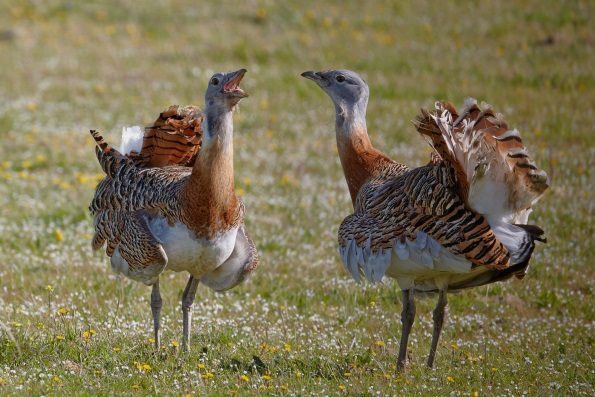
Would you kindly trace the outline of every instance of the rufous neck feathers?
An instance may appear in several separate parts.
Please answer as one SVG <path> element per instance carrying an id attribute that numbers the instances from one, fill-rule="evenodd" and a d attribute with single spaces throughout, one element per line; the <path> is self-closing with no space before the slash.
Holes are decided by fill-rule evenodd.
<path id="1" fill-rule="evenodd" d="M 335 105 L 336 109 L 336 133 L 337 145 L 340 159 L 351 197 L 354 207 L 358 192 L 364 183 L 374 176 L 379 167 L 379 163 L 389 159 L 382 153 L 374 148 L 367 133 L 366 118 L 366 103 L 363 101 L 353 106 L 349 106 Z"/>
<path id="2" fill-rule="evenodd" d="M 191 227 L 201 234 L 213 234 L 205 231 L 220 228 L 224 228 L 234 222 L 238 204 L 234 189 L 233 144 L 233 128 L 232 111 L 207 111 L 203 127 L 204 134 L 200 151 L 184 193 L 185 197 L 184 204 L 190 216 Z"/>

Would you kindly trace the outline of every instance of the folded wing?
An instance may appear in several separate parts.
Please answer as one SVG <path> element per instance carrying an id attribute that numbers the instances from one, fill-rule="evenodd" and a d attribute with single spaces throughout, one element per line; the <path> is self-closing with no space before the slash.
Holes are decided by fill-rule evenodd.
<path id="1" fill-rule="evenodd" d="M 179 215 L 177 195 L 184 180 L 192 172 L 190 167 L 141 168 L 134 164 L 134 160 L 110 146 L 96 131 L 90 131 L 97 144 L 96 152 L 99 163 L 106 175 L 98 185 L 89 209 L 94 219 L 95 232 L 92 242 L 93 249 L 97 250 L 106 244 L 106 254 L 111 258 L 112 268 L 130 278 L 151 285 L 167 265 L 167 257 L 159 241 L 149 228 L 148 221 L 154 213 L 165 217 L 170 223 L 174 223 Z"/>

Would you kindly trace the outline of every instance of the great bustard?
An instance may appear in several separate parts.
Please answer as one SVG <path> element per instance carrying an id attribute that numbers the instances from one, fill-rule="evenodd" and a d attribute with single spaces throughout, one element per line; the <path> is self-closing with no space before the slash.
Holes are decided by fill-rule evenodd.
<path id="1" fill-rule="evenodd" d="M 520 279 L 525 275 L 534 246 L 534 240 L 544 241 L 540 227 L 526 224 L 532 207 L 548 186 L 548 176 L 532 162 L 517 130 L 510 130 L 500 115 L 494 113 L 489 106 L 478 107 L 474 100 L 468 99 L 460 114 L 451 104 L 437 102 L 435 112 L 422 111 L 415 122 L 418 131 L 429 140 L 435 151 L 429 164 L 413 169 L 393 161 L 372 146 L 366 128 L 366 110 L 369 94 L 368 86 L 355 72 L 344 70 L 333 70 L 322 72 L 303 72 L 303 76 L 316 82 L 332 99 L 336 112 L 336 136 L 339 155 L 354 207 L 354 213 L 345 218 L 339 229 L 339 250 L 344 265 L 358 282 L 362 274 L 372 282 L 380 281 L 386 275 L 396 279 L 403 293 L 402 330 L 397 368 L 402 369 L 406 362 L 408 338 L 415 316 L 414 292 L 437 292 L 439 296 L 433 315 L 434 325 L 430 352 L 427 363 L 432 368 L 447 303 L 447 292 L 505 280 L 514 275 Z"/>
<path id="2" fill-rule="evenodd" d="M 118 151 L 107 144 L 97 132 L 91 131 L 97 144 L 96 153 L 100 164 L 106 175 L 97 188 L 89 209 L 94 217 L 95 233 L 92 244 L 96 250 L 107 244 L 106 253 L 111 259 L 112 269 L 130 278 L 152 286 L 151 305 L 153 315 L 155 347 L 159 348 L 160 313 L 162 304 L 159 288 L 159 277 L 164 270 L 185 271 L 191 274 L 182 297 L 183 327 L 183 349 L 188 350 L 191 321 L 191 309 L 199 282 L 217 291 L 223 291 L 238 285 L 258 264 L 257 250 L 244 228 L 244 205 L 234 192 L 233 146 L 233 111 L 238 102 L 248 95 L 238 86 L 246 71 L 242 69 L 235 72 L 215 74 L 210 80 L 206 91 L 204 116 L 194 107 L 172 107 L 162 113 L 153 126 L 147 128 L 144 135 L 137 126 L 124 131 L 122 149 Z"/>

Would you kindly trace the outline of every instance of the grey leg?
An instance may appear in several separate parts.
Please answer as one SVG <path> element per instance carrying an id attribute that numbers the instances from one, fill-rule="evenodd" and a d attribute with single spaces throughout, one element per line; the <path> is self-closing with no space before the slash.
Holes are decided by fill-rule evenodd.
<path id="1" fill-rule="evenodd" d="M 404 369 L 407 356 L 407 348 L 409 335 L 415 318 L 415 312 L 414 293 L 411 289 L 402 291 L 403 297 L 403 306 L 401 318 L 402 326 L 402 331 L 400 343 L 399 354 L 397 364 L 397 368 L 400 372 Z"/>
<path id="2" fill-rule="evenodd" d="M 160 293 L 159 284 L 159 280 L 152 285 L 151 302 L 151 307 L 153 316 L 154 334 L 154 345 L 157 350 L 160 348 L 160 337 L 159 333 L 160 325 L 160 314 L 162 306 L 162 299 Z"/>
<path id="3" fill-rule="evenodd" d="M 189 339 L 191 324 L 191 310 L 195 297 L 197 288 L 199 281 L 191 275 L 183 293 L 182 300 L 183 322 L 183 332 L 182 347 L 183 351 L 188 351 L 189 347 Z"/>
<path id="4" fill-rule="evenodd" d="M 433 366 L 436 351 L 445 316 L 445 309 L 447 305 L 447 294 L 446 290 L 440 290 L 437 304 L 433 312 L 433 332 L 430 352 L 428 358 L 427 363 L 428 367 L 432 368 Z"/>

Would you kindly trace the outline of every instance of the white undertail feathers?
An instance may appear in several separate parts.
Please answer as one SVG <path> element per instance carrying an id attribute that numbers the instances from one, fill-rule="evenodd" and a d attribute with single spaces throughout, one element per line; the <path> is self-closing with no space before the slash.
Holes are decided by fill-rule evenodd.
<path id="1" fill-rule="evenodd" d="M 129 127 L 122 127 L 122 139 L 120 149 L 119 151 L 124 155 L 128 155 L 132 152 L 140 153 L 142 149 L 143 145 L 143 140 L 144 134 L 143 129 L 139 126 L 133 126 Z"/>

